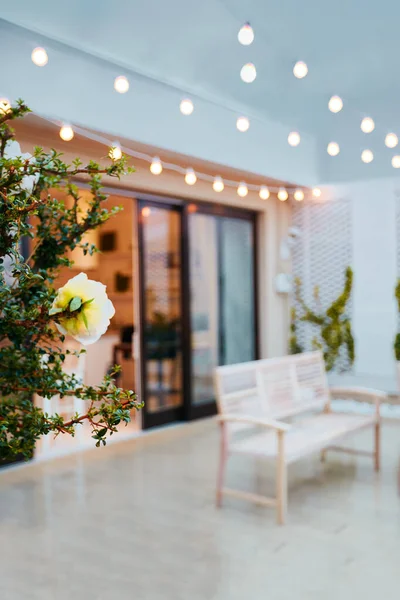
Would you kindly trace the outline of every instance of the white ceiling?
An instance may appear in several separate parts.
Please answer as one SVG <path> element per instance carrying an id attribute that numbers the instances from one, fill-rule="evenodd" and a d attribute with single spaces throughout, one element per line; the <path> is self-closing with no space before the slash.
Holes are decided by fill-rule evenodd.
<path id="1" fill-rule="evenodd" d="M 317 160 L 321 177 L 329 180 L 397 174 L 389 164 L 394 152 L 384 147 L 384 134 L 393 130 L 400 135 L 400 112 L 398 106 L 400 91 L 399 65 L 400 45 L 398 26 L 400 19 L 400 2 L 393 0 L 370 1 L 366 0 L 281 0 L 275 3 L 264 0 L 151 0 L 123 0 L 112 4 L 103 0 L 70 0 L 67 4 L 46 0 L 21 0 L 0 6 L 0 18 L 62 43 L 125 69 L 165 83 L 181 92 L 253 117 L 255 123 L 267 119 L 283 124 L 288 131 L 295 129 L 313 135 L 317 142 Z M 241 46 L 237 40 L 238 29 L 244 21 L 250 21 L 255 31 L 255 41 L 250 47 Z M 249 60 L 257 66 L 257 80 L 252 84 L 244 84 L 239 77 L 240 67 Z M 291 71 L 296 60 L 304 60 L 309 65 L 309 75 L 303 80 L 296 80 Z M 329 112 L 327 104 L 332 94 L 340 95 L 344 102 L 344 110 L 336 116 Z M 368 136 L 360 132 L 359 123 L 364 115 L 373 116 L 377 130 Z M 333 139 L 341 144 L 342 153 L 333 160 L 326 155 L 326 143 Z M 375 162 L 367 166 L 360 162 L 360 151 L 368 147 L 375 152 Z"/>

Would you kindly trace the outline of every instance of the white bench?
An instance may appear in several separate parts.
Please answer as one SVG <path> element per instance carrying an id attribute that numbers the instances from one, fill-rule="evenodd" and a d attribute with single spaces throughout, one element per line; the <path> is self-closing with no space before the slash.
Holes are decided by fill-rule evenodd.
<path id="1" fill-rule="evenodd" d="M 328 448 L 374 457 L 375 470 L 380 469 L 380 402 L 388 398 L 386 393 L 365 388 L 329 388 L 322 353 L 307 353 L 218 367 L 215 374 L 216 393 L 221 431 L 220 460 L 217 487 L 217 506 L 221 505 L 222 495 L 226 494 L 276 508 L 278 522 L 284 524 L 287 508 L 287 466 L 307 455 L 320 451 L 322 461 Z M 234 452 L 272 459 L 276 466 L 276 498 L 270 498 L 222 486 L 227 457 Z M 337 446 L 337 442 L 346 436 L 367 427 L 374 427 L 374 449 L 370 452 Z M 332 412 L 330 400 L 336 398 L 375 402 L 375 410 L 369 415 Z M 290 418 L 292 423 L 283 422 Z"/>

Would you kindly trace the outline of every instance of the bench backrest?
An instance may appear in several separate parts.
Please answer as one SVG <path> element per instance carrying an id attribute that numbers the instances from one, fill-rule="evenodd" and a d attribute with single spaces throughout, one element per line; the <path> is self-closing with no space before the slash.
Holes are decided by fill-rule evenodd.
<path id="1" fill-rule="evenodd" d="M 311 352 L 277 358 L 260 360 L 234 365 L 222 366 L 217 368 L 215 377 L 218 409 L 220 413 L 271 418 L 279 420 L 310 410 L 316 410 L 324 408 L 329 402 L 329 394 L 324 362 L 322 352 Z"/>

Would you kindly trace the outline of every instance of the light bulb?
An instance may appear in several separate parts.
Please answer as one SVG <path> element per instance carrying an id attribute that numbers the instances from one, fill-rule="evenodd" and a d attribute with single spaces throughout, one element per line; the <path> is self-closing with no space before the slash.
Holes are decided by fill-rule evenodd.
<path id="1" fill-rule="evenodd" d="M 386 135 L 385 141 L 385 145 L 389 148 L 393 148 L 397 146 L 398 144 L 398 138 L 396 134 L 394 133 L 390 133 Z"/>
<path id="2" fill-rule="evenodd" d="M 241 182 L 238 186 L 237 190 L 237 194 L 241 197 L 246 197 L 248 193 L 248 189 L 246 184 L 243 182 Z"/>
<path id="3" fill-rule="evenodd" d="M 112 160 L 116 161 L 121 159 L 122 155 L 122 151 L 120 146 L 118 142 L 114 142 L 109 152 L 109 156 Z"/>
<path id="4" fill-rule="evenodd" d="M 194 109 L 194 107 L 193 102 L 189 99 L 183 99 L 180 104 L 180 110 L 183 115 L 188 116 L 192 114 Z"/>
<path id="5" fill-rule="evenodd" d="M 145 218 L 150 216 L 151 214 L 151 208 L 147 206 L 145 208 L 144 206 L 141 212 L 142 216 L 145 217 Z"/>
<path id="6" fill-rule="evenodd" d="M 213 188 L 215 192 L 222 192 L 224 189 L 224 183 L 221 177 L 220 176 L 216 176 L 213 183 Z"/>
<path id="7" fill-rule="evenodd" d="M 365 117 L 361 122 L 361 126 L 360 124 L 361 130 L 365 133 L 370 133 L 374 130 L 375 126 L 375 124 L 372 118 L 368 117 Z"/>
<path id="8" fill-rule="evenodd" d="M 299 202 L 304 200 L 304 194 L 303 190 L 299 189 L 296 189 L 294 193 L 294 199 Z"/>
<path id="9" fill-rule="evenodd" d="M 248 22 L 246 22 L 241 28 L 238 33 L 238 41 L 243 45 L 250 45 L 254 40 L 254 32 L 252 28 Z"/>
<path id="10" fill-rule="evenodd" d="M 259 192 L 259 196 L 262 200 L 266 200 L 270 197 L 270 193 L 268 187 L 265 186 L 261 186 Z"/>
<path id="11" fill-rule="evenodd" d="M 400 168 L 400 155 L 394 155 L 392 159 L 392 166 L 397 169 L 398 168 Z"/>
<path id="12" fill-rule="evenodd" d="M 314 188 L 312 191 L 312 193 L 313 197 L 317 198 L 321 197 L 321 193 L 322 193 L 320 188 Z"/>
<path id="13" fill-rule="evenodd" d="M 246 117 L 239 117 L 237 120 L 236 124 L 237 128 L 240 132 L 245 132 L 249 129 L 250 125 L 249 119 Z"/>
<path id="14" fill-rule="evenodd" d="M 252 83 L 256 78 L 257 74 L 255 66 L 251 63 L 246 63 L 242 68 L 240 72 L 240 76 L 243 81 L 247 83 Z"/>
<path id="15" fill-rule="evenodd" d="M 288 142 L 290 146 L 295 147 L 299 145 L 301 140 L 300 135 L 298 132 L 290 132 L 288 136 Z"/>
<path id="16" fill-rule="evenodd" d="M 302 61 L 298 61 L 294 66 L 293 70 L 293 74 L 294 74 L 296 78 L 301 79 L 305 77 L 308 73 L 308 68 L 306 63 Z"/>
<path id="17" fill-rule="evenodd" d="M 280 201 L 286 201 L 288 198 L 288 193 L 285 188 L 280 188 L 278 192 L 277 196 Z"/>
<path id="18" fill-rule="evenodd" d="M 129 83 L 128 79 L 124 76 L 118 76 L 114 81 L 114 89 L 118 92 L 122 94 L 125 93 L 129 90 Z"/>
<path id="19" fill-rule="evenodd" d="M 327 151 L 330 156 L 336 156 L 339 154 L 340 150 L 339 144 L 335 142 L 330 142 L 327 147 Z"/>
<path id="20" fill-rule="evenodd" d="M 328 105 L 329 110 L 333 113 L 337 113 L 341 111 L 343 107 L 343 102 L 341 98 L 339 96 L 335 95 L 330 98 Z"/>
<path id="21" fill-rule="evenodd" d="M 161 161 L 159 157 L 154 157 L 150 166 L 150 170 L 152 174 L 157 175 L 161 174 L 163 169 Z"/>
<path id="22" fill-rule="evenodd" d="M 11 109 L 11 104 L 9 100 L 7 98 L 3 97 L 1 98 L 0 99 L 0 114 L 4 114 L 8 113 Z"/>
<path id="23" fill-rule="evenodd" d="M 185 182 L 189 185 L 193 185 L 196 183 L 197 179 L 197 177 L 193 169 L 192 168 L 188 168 L 186 171 L 185 178 Z"/>
<path id="24" fill-rule="evenodd" d="M 367 149 L 363 151 L 361 155 L 361 160 L 365 163 L 369 163 L 373 161 L 374 156 L 372 151 L 368 149 Z"/>
<path id="25" fill-rule="evenodd" d="M 32 51 L 31 58 L 34 64 L 40 67 L 41 67 L 45 66 L 48 62 L 48 57 L 47 53 L 45 49 L 41 47 L 37 47 Z"/>
<path id="26" fill-rule="evenodd" d="M 61 138 L 65 141 L 70 141 L 72 140 L 74 136 L 74 132 L 71 126 L 69 125 L 63 125 L 60 130 L 59 134 Z"/>

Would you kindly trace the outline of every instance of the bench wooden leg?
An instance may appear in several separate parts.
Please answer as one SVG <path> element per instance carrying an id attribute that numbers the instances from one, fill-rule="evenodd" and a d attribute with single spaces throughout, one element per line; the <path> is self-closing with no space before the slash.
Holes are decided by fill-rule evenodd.
<path id="1" fill-rule="evenodd" d="M 374 452 L 374 462 L 375 470 L 377 473 L 380 469 L 380 437 L 381 437 L 380 433 L 381 425 L 378 421 L 375 425 L 375 429 Z"/>
<path id="2" fill-rule="evenodd" d="M 217 482 L 216 499 L 216 503 L 217 507 L 220 507 L 222 503 L 222 497 L 224 476 L 227 459 L 228 455 L 227 450 L 227 433 L 225 428 L 224 423 L 220 423 L 220 452 L 218 470 Z"/>
<path id="3" fill-rule="evenodd" d="M 284 525 L 287 511 L 287 466 L 285 461 L 284 442 L 284 432 L 280 431 L 277 433 L 278 439 L 277 471 L 276 491 L 277 495 L 277 520 L 280 525 Z"/>

